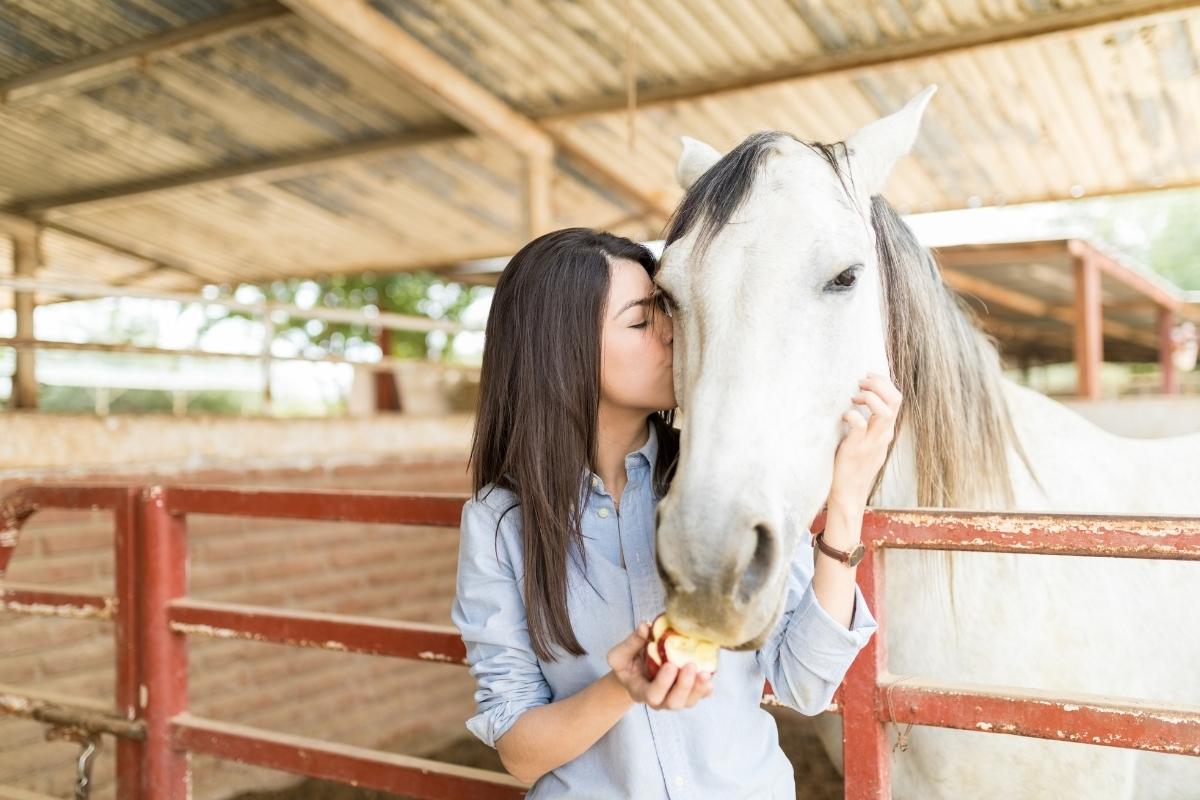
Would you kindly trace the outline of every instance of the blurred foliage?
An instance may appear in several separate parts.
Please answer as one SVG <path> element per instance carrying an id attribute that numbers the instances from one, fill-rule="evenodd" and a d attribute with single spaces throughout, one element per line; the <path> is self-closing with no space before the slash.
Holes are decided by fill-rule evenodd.
<path id="1" fill-rule="evenodd" d="M 476 287 L 447 282 L 431 271 L 379 275 L 370 272 L 354 275 L 335 275 L 321 280 L 288 279 L 253 288 L 265 299 L 305 307 L 364 310 L 419 316 L 440 320 L 459 321 L 464 310 L 475 300 L 491 291 L 489 287 Z M 291 340 L 302 352 L 314 348 L 333 354 L 344 354 L 348 347 L 376 340 L 366 324 L 338 323 L 279 314 L 274 316 L 276 335 Z M 392 356 L 403 358 L 423 358 L 447 360 L 452 351 L 453 337 L 442 332 L 391 331 Z M 236 316 L 254 318 L 245 312 L 231 311 L 220 317 L 208 320 L 200 331 L 201 335 L 223 319 Z M 240 298 L 247 287 L 242 287 L 236 296 Z"/>
<path id="2" fill-rule="evenodd" d="M 260 393 L 223 390 L 207 390 L 187 392 L 187 409 L 189 413 L 236 415 L 256 409 L 262 402 Z M 118 389 L 111 392 L 108 409 L 111 414 L 172 414 L 174 403 L 172 393 L 164 390 L 150 389 Z M 39 408 L 42 412 L 85 414 L 96 411 L 96 390 L 92 388 L 39 384 Z"/>
<path id="3" fill-rule="evenodd" d="M 1084 200 L 1059 205 L 1061 222 L 1080 225 L 1095 232 L 1097 236 L 1184 289 L 1200 290 L 1200 194 L 1199 190 L 1173 190 L 1153 193 Z"/>

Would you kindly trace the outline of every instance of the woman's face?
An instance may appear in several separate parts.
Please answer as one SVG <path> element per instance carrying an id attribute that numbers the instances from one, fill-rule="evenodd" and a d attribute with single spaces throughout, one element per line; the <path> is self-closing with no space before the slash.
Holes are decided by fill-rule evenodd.
<path id="1" fill-rule="evenodd" d="M 611 276 L 602 334 L 601 381 L 601 402 L 647 414 L 655 411 L 671 409 L 676 406 L 672 370 L 672 349 L 673 334 L 671 319 L 664 314 L 657 314 L 657 323 L 652 316 L 650 303 L 655 287 L 642 265 L 629 259 L 612 259 L 610 269 Z"/>

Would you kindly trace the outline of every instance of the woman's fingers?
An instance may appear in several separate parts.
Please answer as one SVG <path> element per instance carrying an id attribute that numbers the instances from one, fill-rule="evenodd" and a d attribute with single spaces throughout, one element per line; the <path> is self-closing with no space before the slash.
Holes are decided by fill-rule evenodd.
<path id="1" fill-rule="evenodd" d="M 667 662 L 660 667 L 653 681 L 649 683 L 645 693 L 645 703 L 656 709 L 663 705 L 665 699 L 674 682 L 679 671 L 674 664 Z"/>
<path id="2" fill-rule="evenodd" d="M 665 699 L 664 706 L 671 709 L 679 709 L 686 706 L 695 683 L 697 670 L 693 663 L 688 663 L 680 671 Z"/>
<path id="3" fill-rule="evenodd" d="M 877 373 L 869 372 L 866 378 L 859 385 L 876 392 L 885 402 L 890 407 L 897 407 L 901 401 L 902 396 L 899 390 L 887 376 Z"/>
<path id="4" fill-rule="evenodd" d="M 609 665 L 614 669 L 620 669 L 635 659 L 645 644 L 649 636 L 649 624 L 643 622 L 624 640 L 618 643 L 609 651 L 608 656 Z"/>
<path id="5" fill-rule="evenodd" d="M 849 425 L 850 430 L 847 434 L 848 437 L 867 430 L 867 422 L 859 412 L 852 408 L 843 414 L 842 419 Z"/>
<path id="6" fill-rule="evenodd" d="M 686 705 L 690 707 L 712 694 L 713 688 L 711 674 L 706 672 L 699 672 Z"/>
<path id="7" fill-rule="evenodd" d="M 864 389 L 857 394 L 853 396 L 852 400 L 857 404 L 866 404 L 870 409 L 873 416 L 877 415 L 890 416 L 893 412 L 880 396 L 873 391 Z"/>

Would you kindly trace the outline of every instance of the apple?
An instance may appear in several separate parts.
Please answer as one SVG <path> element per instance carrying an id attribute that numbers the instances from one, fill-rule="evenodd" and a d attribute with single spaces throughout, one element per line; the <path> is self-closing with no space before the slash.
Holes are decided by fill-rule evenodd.
<path id="1" fill-rule="evenodd" d="M 648 677 L 652 681 L 664 663 L 670 663 L 681 669 L 688 663 L 695 663 L 698 672 L 715 673 L 718 665 L 719 645 L 709 640 L 687 636 L 672 628 L 664 614 L 660 614 L 654 620 L 651 626 L 650 635 L 645 648 L 645 660 Z"/>

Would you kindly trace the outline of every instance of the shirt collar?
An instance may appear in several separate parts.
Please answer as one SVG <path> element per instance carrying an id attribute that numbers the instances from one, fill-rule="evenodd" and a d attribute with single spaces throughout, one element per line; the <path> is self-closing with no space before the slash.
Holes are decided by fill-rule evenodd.
<path id="1" fill-rule="evenodd" d="M 659 447 L 657 427 L 648 417 L 646 423 L 649 429 L 648 437 L 646 443 L 637 450 L 625 456 L 625 465 L 627 470 L 643 464 L 652 469 L 655 464 Z M 592 477 L 598 478 L 586 465 L 582 470 L 581 474 L 584 481 L 591 481 Z M 591 486 L 596 487 L 595 482 Z"/>

